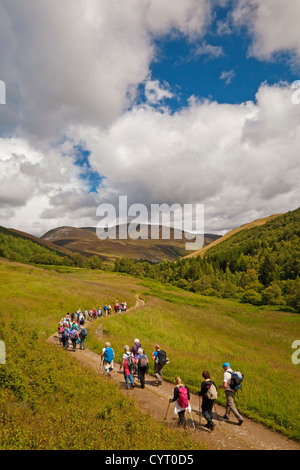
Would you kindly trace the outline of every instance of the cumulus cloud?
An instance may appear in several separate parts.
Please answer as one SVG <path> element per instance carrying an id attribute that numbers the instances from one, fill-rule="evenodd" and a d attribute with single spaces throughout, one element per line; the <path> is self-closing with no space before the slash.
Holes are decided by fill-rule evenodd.
<path id="1" fill-rule="evenodd" d="M 40 235 L 58 225 L 96 225 L 96 208 L 102 202 L 111 202 L 117 206 L 119 194 L 128 195 L 128 204 L 139 202 L 149 205 L 153 203 L 204 203 L 207 230 L 218 231 L 231 228 L 259 217 L 299 206 L 298 183 L 299 127 L 300 107 L 292 103 L 291 95 L 294 91 L 287 85 L 261 86 L 254 102 L 232 105 L 199 100 L 192 96 L 186 108 L 174 113 L 162 105 L 166 100 L 177 97 L 167 84 L 150 78 L 150 65 L 156 57 L 155 39 L 179 32 L 187 38 L 193 50 L 211 57 L 221 57 L 223 48 L 209 45 L 203 39 L 212 21 L 212 6 L 217 4 L 209 0 L 109 0 L 70 0 L 45 2 L 9 0 L 0 4 L 0 29 L 2 77 L 7 89 L 7 104 L 1 108 L 0 171 L 0 223 Z M 298 7 L 294 1 L 264 0 L 237 0 L 230 16 L 218 28 L 227 33 L 237 26 L 247 26 L 253 40 L 251 52 L 254 57 L 271 59 L 275 53 L 288 50 L 299 56 L 300 52 L 299 30 L 296 24 Z M 88 183 L 81 175 L 82 168 L 76 161 L 76 149 L 80 145 L 89 151 L 88 168 L 104 178 L 96 192 L 91 192 Z M 145 85 L 146 106 L 135 106 L 140 85 Z M 230 1 L 220 0 L 219 4 L 225 6 Z M 232 78 L 224 75 L 224 81 Z"/>
<path id="2" fill-rule="evenodd" d="M 273 58 L 275 54 L 285 52 L 293 53 L 296 57 L 296 62 L 300 67 L 300 31 L 299 27 L 300 7 L 300 3 L 294 0 L 238 0 L 232 15 L 234 24 L 240 26 L 246 26 L 251 34 L 253 41 L 249 51 L 250 54 L 260 59 L 265 59 L 269 60 Z"/>
<path id="3" fill-rule="evenodd" d="M 252 219 L 295 208 L 299 205 L 299 194 L 296 181 L 299 176 L 298 156 L 300 151 L 299 130 L 300 107 L 291 103 L 292 89 L 288 86 L 263 86 L 257 92 L 256 103 L 252 102 L 236 105 L 191 101 L 190 106 L 172 115 L 144 107 L 139 107 L 124 115 L 109 130 L 99 132 L 98 128 L 81 128 L 80 137 L 88 143 L 91 153 L 91 165 L 100 173 L 106 175 L 108 188 L 114 191 L 116 201 L 119 194 L 127 195 L 129 203 L 146 202 L 149 208 L 152 203 L 204 203 L 206 208 L 207 226 L 212 230 L 231 229 L 233 223 L 242 224 Z M 105 198 L 105 189 L 102 194 Z"/>

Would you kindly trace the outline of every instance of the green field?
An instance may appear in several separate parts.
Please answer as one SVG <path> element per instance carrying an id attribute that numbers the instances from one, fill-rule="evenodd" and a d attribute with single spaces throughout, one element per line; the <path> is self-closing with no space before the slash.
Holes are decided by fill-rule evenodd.
<path id="1" fill-rule="evenodd" d="M 5 432 L 12 427 L 30 440 L 30 428 L 34 429 L 35 417 L 40 420 L 38 408 L 44 409 L 46 400 L 54 400 L 53 395 L 57 396 L 59 407 L 63 407 L 62 396 L 70 394 L 75 403 L 80 395 L 80 385 L 72 392 L 70 384 L 78 382 L 87 393 L 89 379 L 96 389 L 100 385 L 91 372 L 87 377 L 80 371 L 75 375 L 72 364 L 67 364 L 63 351 L 56 349 L 45 343 L 45 339 L 57 330 L 58 321 L 64 313 L 79 309 L 102 306 L 108 301 L 113 305 L 115 300 L 126 300 L 129 306 L 135 305 L 135 295 L 139 294 L 146 302 L 145 307 L 123 315 L 117 315 L 97 321 L 91 327 L 87 346 L 99 352 L 104 345 L 91 335 L 101 322 L 105 337 L 111 341 L 116 353 L 116 360 L 120 360 L 124 344 L 132 344 L 135 337 L 139 338 L 149 357 L 158 341 L 167 352 L 170 362 L 164 369 L 164 378 L 173 382 L 176 375 L 180 375 L 185 383 L 195 392 L 202 381 L 201 372 L 207 368 L 216 382 L 221 384 L 223 375 L 222 365 L 225 360 L 245 375 L 243 389 L 237 400 L 237 406 L 242 413 L 273 428 L 296 440 L 300 440 L 299 405 L 299 389 L 300 379 L 299 366 L 292 364 L 292 342 L 300 337 L 300 316 L 296 314 L 273 311 L 232 301 L 203 296 L 149 280 L 135 279 L 129 276 L 115 273 L 68 269 L 59 272 L 6 262 L 0 262 L 1 301 L 1 337 L 7 345 L 8 364 L 1 366 L 0 404 L 2 421 L 7 425 L 1 428 L 1 448 L 11 448 L 13 442 L 11 434 L 7 437 Z M 98 425 L 109 425 L 109 432 L 116 432 L 119 419 L 123 432 L 127 425 L 122 408 L 124 399 L 112 385 L 104 384 L 113 388 L 111 402 L 106 393 L 101 405 L 95 401 Z M 61 448 L 62 442 L 49 429 L 60 427 L 48 411 L 47 426 L 44 434 L 50 433 L 52 440 L 41 444 L 43 448 Z M 159 448 L 159 437 L 155 438 L 155 433 L 151 419 L 135 411 L 141 421 L 141 434 L 148 425 L 153 448 Z M 180 437 L 171 433 L 164 443 L 165 448 L 183 448 L 191 443 L 177 442 Z M 44 366 L 48 372 L 43 374 L 43 384 L 33 388 L 31 374 Z M 119 441 L 114 437 L 112 446 L 128 448 L 122 437 L 122 431 L 118 432 Z M 26 325 L 28 339 L 22 343 L 20 331 Z M 31 418 L 24 424 L 20 417 L 26 413 Z M 96 448 L 106 448 L 100 437 Z M 113 413 L 115 421 L 101 419 Z M 221 405 L 225 403 L 224 396 L 221 390 L 219 401 Z M 87 439 L 80 441 L 79 448 L 86 446 Z M 93 420 L 89 412 L 84 425 Z M 65 375 L 68 379 L 65 384 L 60 383 Z M 17 436 L 15 447 L 21 448 Z M 71 448 L 76 448 L 77 444 L 72 442 Z M 33 391 L 35 403 L 31 403 Z M 150 372 L 154 371 L 151 360 Z M 20 374 L 16 363 L 22 369 Z"/>

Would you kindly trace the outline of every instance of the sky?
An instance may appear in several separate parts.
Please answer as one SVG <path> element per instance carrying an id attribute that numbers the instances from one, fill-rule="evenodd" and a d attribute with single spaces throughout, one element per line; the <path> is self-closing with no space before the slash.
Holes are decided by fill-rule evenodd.
<path id="1" fill-rule="evenodd" d="M 58 0 L 44 1 L 0 0 L 0 81 L 5 84 L 5 104 L 0 104 L 0 225 L 17 229 L 39 236 L 56 227 L 68 225 L 78 227 L 98 225 L 97 208 L 103 204 L 111 204 L 118 209 L 119 196 L 128 196 L 128 205 L 143 204 L 150 210 L 152 204 L 204 204 L 205 233 L 223 233 L 250 221 L 276 213 L 282 213 L 299 208 L 300 102 L 300 2 L 296 0 L 145 0 Z"/>

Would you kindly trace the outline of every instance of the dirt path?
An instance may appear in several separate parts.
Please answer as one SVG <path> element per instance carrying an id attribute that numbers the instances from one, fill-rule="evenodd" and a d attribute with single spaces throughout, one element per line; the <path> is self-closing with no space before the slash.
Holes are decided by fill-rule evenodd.
<path id="1" fill-rule="evenodd" d="M 233 416 L 232 421 L 225 421 L 220 417 L 224 415 L 224 408 L 216 404 L 216 410 L 220 419 L 214 414 L 214 419 L 216 426 L 213 432 L 208 431 L 204 426 L 206 420 L 199 415 L 199 396 L 191 394 L 192 417 L 196 430 L 194 430 L 191 418 L 187 414 L 188 422 L 188 430 L 186 431 L 180 429 L 179 432 L 184 432 L 191 436 L 196 442 L 202 443 L 206 443 L 210 449 L 215 450 L 300 450 L 300 444 L 287 439 L 280 434 L 272 431 L 265 427 L 246 418 L 242 426 L 238 426 L 235 418 Z M 156 379 L 148 374 L 146 377 L 146 385 L 145 389 L 141 389 L 136 377 L 134 376 L 136 387 L 132 390 L 128 391 L 125 387 L 125 383 L 123 372 L 119 372 L 119 364 L 115 363 L 115 369 L 111 375 L 111 379 L 109 379 L 99 372 L 99 368 L 100 356 L 89 349 L 81 350 L 77 349 L 74 354 L 69 347 L 67 354 L 72 354 L 85 367 L 93 368 L 99 375 L 100 380 L 110 380 L 118 386 L 126 396 L 129 396 L 135 400 L 138 407 L 144 412 L 149 412 L 156 421 L 167 424 L 172 427 L 176 427 L 177 417 L 174 413 L 174 404 L 170 404 L 166 420 L 164 420 L 168 406 L 168 399 L 173 396 L 174 385 L 164 381 L 162 386 L 155 386 Z M 128 310 L 126 314 L 135 309 L 143 307 L 144 301 L 137 296 L 137 300 L 136 305 Z M 50 342 L 59 346 L 59 341 L 56 333 L 47 340 Z M 101 339 L 101 325 L 98 331 L 98 335 Z"/>

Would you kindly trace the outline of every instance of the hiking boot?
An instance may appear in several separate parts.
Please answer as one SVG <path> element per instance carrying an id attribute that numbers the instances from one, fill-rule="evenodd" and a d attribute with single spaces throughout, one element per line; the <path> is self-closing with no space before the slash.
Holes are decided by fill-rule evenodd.
<path id="1" fill-rule="evenodd" d="M 222 415 L 222 419 L 229 420 L 229 416 L 225 414 L 223 417 Z"/>
<path id="2" fill-rule="evenodd" d="M 241 426 L 243 424 L 244 420 L 243 419 L 239 419 L 238 421 L 238 425 Z"/>

